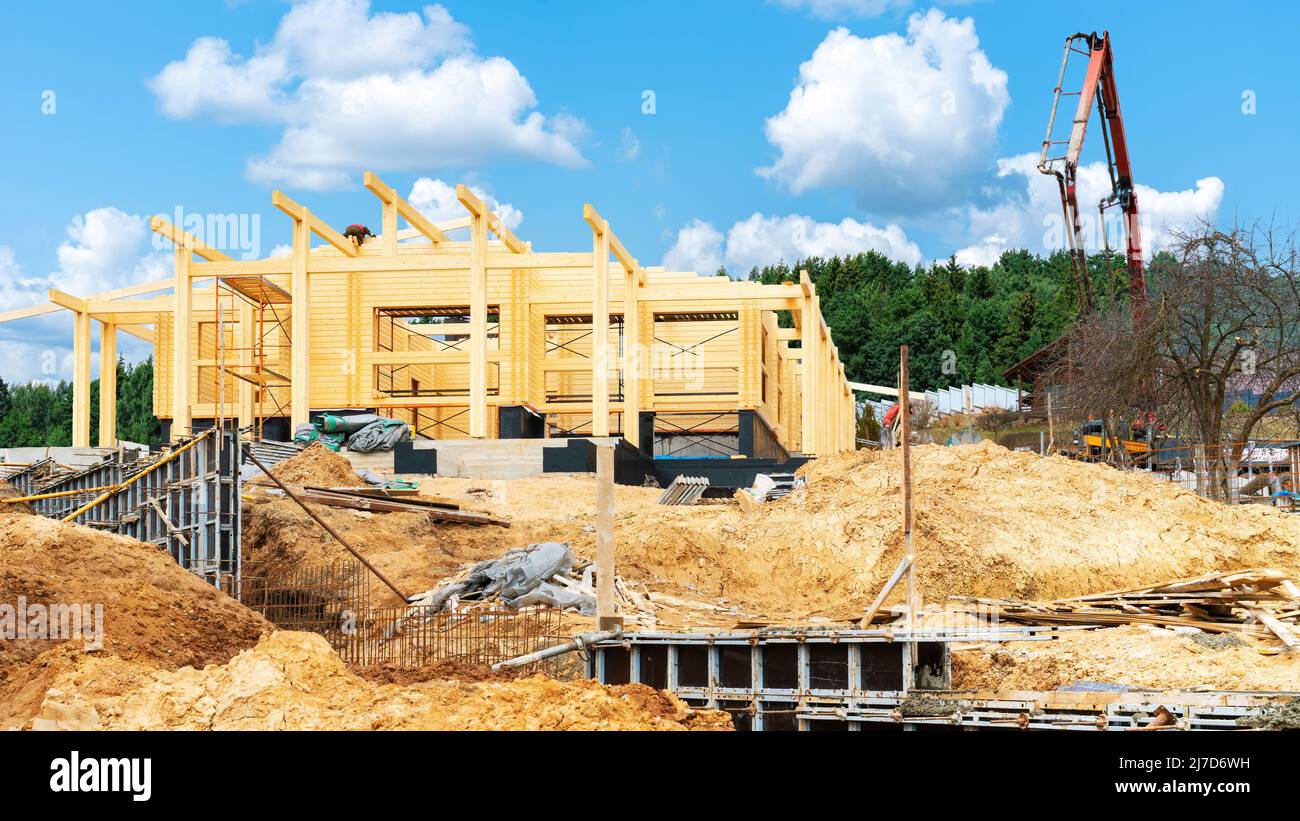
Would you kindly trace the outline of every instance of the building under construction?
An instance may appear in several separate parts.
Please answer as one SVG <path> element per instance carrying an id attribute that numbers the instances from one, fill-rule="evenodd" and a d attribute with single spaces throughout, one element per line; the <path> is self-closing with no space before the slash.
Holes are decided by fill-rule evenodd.
<path id="1" fill-rule="evenodd" d="M 284 440 L 321 410 L 363 409 L 408 422 L 417 440 L 620 436 L 649 456 L 661 440 L 661 454 L 689 447 L 703 456 L 787 456 L 835 453 L 853 447 L 855 402 L 811 281 L 764 285 L 645 267 L 629 252 L 605 218 L 587 204 L 580 215 L 592 233 L 591 251 L 537 253 L 465 186 L 456 189 L 466 216 L 434 224 L 372 173 L 364 181 L 377 200 L 381 232 L 357 243 L 278 190 L 272 203 L 290 219 L 293 241 L 290 255 L 240 262 L 158 217 L 151 227 L 175 244 L 175 277 L 99 294 L 73 295 L 51 290 L 49 305 L 9 313 L 9 320 L 65 308 L 74 314 L 74 446 L 90 446 L 90 353 L 92 320 L 101 333 L 100 447 L 114 446 L 116 333 L 129 333 L 152 343 L 155 357 L 154 408 L 170 440 L 218 423 L 236 423 L 261 438 Z M 468 230 L 468 239 L 451 239 L 449 233 Z"/>

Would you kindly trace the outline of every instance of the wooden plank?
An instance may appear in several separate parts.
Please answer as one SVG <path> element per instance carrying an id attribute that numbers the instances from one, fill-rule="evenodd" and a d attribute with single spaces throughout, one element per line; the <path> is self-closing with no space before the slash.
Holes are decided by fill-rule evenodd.
<path id="1" fill-rule="evenodd" d="M 1271 614 L 1260 608 L 1249 609 L 1252 616 L 1262 623 L 1285 644 L 1287 648 L 1293 650 L 1300 646 L 1300 640 L 1288 626 Z"/>
<path id="2" fill-rule="evenodd" d="M 859 623 L 860 627 L 864 629 L 869 628 L 872 621 L 888 596 L 911 567 L 913 559 L 909 556 L 904 556 L 874 600 Z"/>

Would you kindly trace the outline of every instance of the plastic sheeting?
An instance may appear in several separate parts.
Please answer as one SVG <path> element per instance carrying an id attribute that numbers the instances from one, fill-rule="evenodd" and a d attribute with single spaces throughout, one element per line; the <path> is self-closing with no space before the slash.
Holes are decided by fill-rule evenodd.
<path id="1" fill-rule="evenodd" d="M 499 599 L 512 609 L 536 605 L 547 605 L 563 609 L 575 608 L 585 615 L 594 615 L 596 611 L 595 598 L 550 582 L 554 576 L 571 572 L 575 565 L 575 558 L 568 543 L 544 542 L 523 548 L 512 549 L 497 559 L 487 560 L 474 565 L 463 578 L 441 585 L 413 599 L 411 605 L 432 606 L 439 609 L 451 609 L 461 600 L 480 600 Z"/>
<path id="2" fill-rule="evenodd" d="M 392 451 L 396 444 L 410 439 L 410 430 L 406 423 L 398 420 L 376 417 L 376 420 L 364 426 L 350 436 L 346 442 L 350 451 L 357 452 Z"/>

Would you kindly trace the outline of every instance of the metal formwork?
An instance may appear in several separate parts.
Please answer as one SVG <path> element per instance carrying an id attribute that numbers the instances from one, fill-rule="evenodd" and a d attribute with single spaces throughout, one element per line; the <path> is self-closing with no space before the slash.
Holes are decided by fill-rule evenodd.
<path id="1" fill-rule="evenodd" d="M 1062 631 L 1038 627 L 997 627 L 906 632 L 886 628 L 872 630 L 776 629 L 714 633 L 633 633 L 595 645 L 588 658 L 588 675 L 605 684 L 639 683 L 672 692 L 692 706 L 727 710 L 738 730 L 1072 729 L 1113 730 L 1149 726 L 1162 706 L 1172 715 L 1170 729 L 1240 729 L 1239 721 L 1300 697 L 1300 693 L 1064 692 L 979 692 L 951 690 L 951 642 L 1049 640 Z"/>
<path id="2" fill-rule="evenodd" d="M 240 437 L 236 430 L 206 431 L 175 443 L 169 451 L 134 460 L 120 452 L 107 457 L 105 461 L 33 489 L 31 495 L 68 494 L 32 501 L 33 508 L 41 515 L 64 520 L 89 503 L 107 494 L 106 498 L 74 517 L 73 522 L 151 543 L 167 551 L 184 568 L 221 587 L 231 577 L 238 579 L 240 564 Z"/>
<path id="3" fill-rule="evenodd" d="M 42 483 L 48 481 L 48 477 L 59 469 L 53 459 L 44 458 L 30 464 L 21 466 L 5 465 L 0 465 L 0 478 L 5 481 L 24 495 L 30 495 L 36 492 L 35 488 Z"/>

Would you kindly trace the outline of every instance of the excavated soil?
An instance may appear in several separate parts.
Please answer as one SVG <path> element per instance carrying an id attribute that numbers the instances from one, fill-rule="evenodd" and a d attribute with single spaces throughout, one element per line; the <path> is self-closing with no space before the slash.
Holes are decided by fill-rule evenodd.
<path id="1" fill-rule="evenodd" d="M 956 447 L 920 446 L 914 449 L 915 549 L 920 592 L 928 603 L 941 603 L 950 595 L 1048 599 L 1158 582 L 1213 571 L 1268 565 L 1300 576 L 1300 519 L 1260 506 L 1228 507 L 1143 475 L 1122 473 L 1105 466 L 1015 452 L 987 442 Z M 617 562 L 620 576 L 660 592 L 712 605 L 714 621 L 757 616 L 778 620 L 851 619 L 871 600 L 902 557 L 901 451 L 865 451 L 824 458 L 805 467 L 808 488 L 745 514 L 738 505 L 659 506 L 657 489 L 617 486 Z M 437 524 L 418 513 L 372 514 L 321 507 L 314 508 L 405 591 L 420 592 L 470 562 L 497 556 L 509 548 L 546 540 L 569 541 L 581 558 L 594 558 L 594 480 L 581 475 L 498 481 L 421 477 L 422 493 L 490 511 L 511 521 L 511 528 Z M 261 495 L 246 511 L 249 556 L 323 562 L 348 555 L 290 502 Z"/>
<path id="2" fill-rule="evenodd" d="M 332 451 L 324 445 L 317 442 L 312 444 L 300 453 L 276 465 L 270 466 L 271 472 L 281 481 L 287 484 L 330 488 L 364 486 L 365 482 L 356 473 L 346 458 Z"/>
<path id="3" fill-rule="evenodd" d="M 24 502 L 7 504 L 0 505 L 0 514 L 6 513 L 15 514 L 34 514 L 35 512 L 30 503 Z M 0 480 L 0 499 L 15 498 L 23 495 L 21 491 L 14 487 L 4 480 Z"/>
<path id="4" fill-rule="evenodd" d="M 1077 631 L 1052 641 L 1018 642 L 959 650 L 953 653 L 953 686 L 958 689 L 1051 690 L 1077 681 L 1104 682 L 1144 688 L 1174 689 L 1205 688 L 1209 689 L 1300 691 L 1300 654 L 1263 655 L 1246 639 L 1235 643 L 1198 641 L 1205 634 L 1187 635 L 1148 626 L 1128 626 L 1090 631 Z"/>
<path id="5" fill-rule="evenodd" d="M 693 710 L 676 698 L 639 685 L 611 688 L 588 681 L 562 683 L 540 676 L 520 680 L 469 683 L 442 681 L 404 685 L 371 683 L 349 671 L 320 635 L 277 631 L 222 666 L 162 671 L 117 658 L 78 654 L 62 647 L 52 652 L 47 661 L 46 694 L 29 717 L 9 725 L 40 729 L 245 729 L 600 730 L 666 730 L 730 728 L 725 714 Z"/>
<path id="6" fill-rule="evenodd" d="M 927 603 L 941 604 L 950 594 L 1046 600 L 1159 582 L 1208 572 L 1268 566 L 1300 576 L 1300 518 L 1259 506 L 1228 507 L 1143 475 L 1123 473 L 1105 466 L 1011 451 L 985 442 L 957 447 L 919 446 L 913 450 L 916 526 L 914 538 L 920 592 Z M 901 451 L 864 451 L 820 459 L 804 468 L 808 488 L 745 514 L 737 504 L 659 506 L 657 489 L 617 486 L 616 534 L 619 575 L 653 590 L 713 606 L 712 622 L 759 616 L 773 620 L 850 619 L 860 614 L 902 558 Z M 489 510 L 512 521 L 510 528 L 433 524 L 420 514 L 376 514 L 362 519 L 350 511 L 315 508 L 384 571 L 410 591 L 423 590 L 468 562 L 497 556 L 511 547 L 547 540 L 570 541 L 579 557 L 594 558 L 594 480 L 582 475 L 499 481 L 421 477 L 422 493 Z M 325 558 L 346 555 L 302 513 L 283 501 L 254 503 L 246 521 L 259 549 L 277 543 L 298 555 Z"/>
<path id="7" fill-rule="evenodd" d="M 17 607 L 20 595 L 29 604 L 103 604 L 104 652 L 166 668 L 224 662 L 256 642 L 260 635 L 273 627 L 262 618 L 179 566 L 167 553 L 135 540 L 37 516 L 0 515 L 0 602 Z M 0 643 L 0 671 L 29 661 L 58 642 L 26 640 Z"/>
<path id="8" fill-rule="evenodd" d="M 104 637 L 100 654 L 162 669 L 226 662 L 274 626 L 176 564 L 167 554 L 141 542 L 37 516 L 0 513 L 0 603 L 16 609 L 21 604 L 102 605 Z M 85 641 L 61 639 L 0 641 L 0 724 L 13 714 L 31 710 L 44 696 L 48 668 L 40 659 L 74 645 L 79 653 Z"/>

